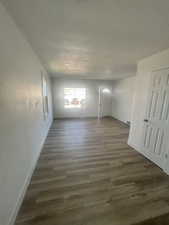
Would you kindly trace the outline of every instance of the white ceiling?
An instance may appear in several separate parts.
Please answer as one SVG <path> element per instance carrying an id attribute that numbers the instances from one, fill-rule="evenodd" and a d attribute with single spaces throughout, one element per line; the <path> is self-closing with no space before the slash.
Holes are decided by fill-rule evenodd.
<path id="1" fill-rule="evenodd" d="M 2 1 L 24 33 L 35 51 L 48 71 L 53 76 L 58 76 L 79 77 L 95 79 L 116 79 L 134 75 L 136 71 L 136 62 L 141 59 L 169 47 L 169 0 L 0 0 Z"/>

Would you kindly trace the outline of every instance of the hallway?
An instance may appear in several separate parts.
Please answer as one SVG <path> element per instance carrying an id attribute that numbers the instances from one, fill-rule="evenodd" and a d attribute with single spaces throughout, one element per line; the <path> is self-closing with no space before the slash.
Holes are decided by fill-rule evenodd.
<path id="1" fill-rule="evenodd" d="M 169 183 L 168 176 L 164 174 L 162 170 L 139 154 L 126 144 L 129 132 L 129 128 L 124 124 L 116 120 L 110 118 L 106 118 L 99 122 L 95 119 L 70 120 L 55 120 L 50 130 L 39 160 L 26 195 L 16 222 L 17 225 L 131 225 L 141 225 L 160 224 L 167 225 L 169 218 Z"/>

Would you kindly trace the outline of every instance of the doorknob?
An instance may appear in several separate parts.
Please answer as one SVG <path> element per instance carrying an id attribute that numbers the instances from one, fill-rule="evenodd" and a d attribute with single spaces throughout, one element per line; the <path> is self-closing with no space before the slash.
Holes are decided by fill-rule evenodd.
<path id="1" fill-rule="evenodd" d="M 144 122 L 148 122 L 148 119 L 144 119 Z"/>

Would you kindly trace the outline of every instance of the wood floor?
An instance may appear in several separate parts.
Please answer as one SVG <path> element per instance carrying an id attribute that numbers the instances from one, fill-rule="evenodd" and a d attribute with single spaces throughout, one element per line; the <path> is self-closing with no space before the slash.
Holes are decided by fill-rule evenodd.
<path id="1" fill-rule="evenodd" d="M 169 225 L 169 176 L 165 175 L 162 170 L 134 150 L 126 144 L 129 130 L 127 126 L 115 120 L 106 118 L 99 123 L 96 119 L 76 120 L 56 120 L 53 124 L 46 141 L 41 155 L 34 173 L 16 222 L 17 225 Z"/>

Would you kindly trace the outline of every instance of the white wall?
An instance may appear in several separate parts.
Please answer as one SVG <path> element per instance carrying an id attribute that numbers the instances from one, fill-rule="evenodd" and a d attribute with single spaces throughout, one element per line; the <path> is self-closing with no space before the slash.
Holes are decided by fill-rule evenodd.
<path id="1" fill-rule="evenodd" d="M 112 91 L 112 115 L 113 117 L 126 123 L 127 121 L 131 121 L 131 111 L 133 102 L 133 98 L 135 83 L 136 77 L 129 77 L 129 78 L 118 80 L 113 82 Z"/>
<path id="2" fill-rule="evenodd" d="M 112 82 L 110 81 L 90 80 L 70 79 L 58 78 L 53 78 L 52 81 L 53 104 L 54 112 L 54 118 L 73 117 L 97 117 L 98 113 L 98 107 L 99 87 L 103 88 L 107 88 L 111 89 L 112 87 Z M 63 92 L 64 88 L 69 88 L 67 87 L 82 88 L 86 88 L 87 93 L 86 100 L 86 105 L 85 109 L 65 109 L 64 106 L 64 97 Z M 104 108 L 103 112 L 103 116 L 111 116 L 112 112 L 112 104 L 111 93 L 110 95 L 106 95 L 104 98 L 104 103 L 103 108 Z"/>
<path id="3" fill-rule="evenodd" d="M 148 92 L 150 83 L 150 76 L 152 71 L 154 70 L 163 69 L 169 67 L 169 49 L 154 55 L 143 60 L 138 63 L 138 69 L 136 81 L 136 85 L 134 97 L 134 105 L 132 115 L 132 120 L 130 134 L 128 143 L 136 149 L 140 151 L 142 151 L 142 143 L 141 143 L 143 131 L 143 121 L 145 117 L 147 101 Z"/>
<path id="4" fill-rule="evenodd" d="M 30 46 L 0 3 L 0 225 L 4 225 L 11 224 L 16 212 L 16 207 L 22 196 L 23 191 L 27 184 L 27 182 L 38 157 L 50 125 L 52 120 L 52 115 L 51 104 L 50 107 L 50 114 L 48 119 L 44 122 L 42 107 L 41 84 L 41 70 L 44 70 L 38 59 L 32 50 Z M 48 78 L 48 84 L 50 82 Z"/>

